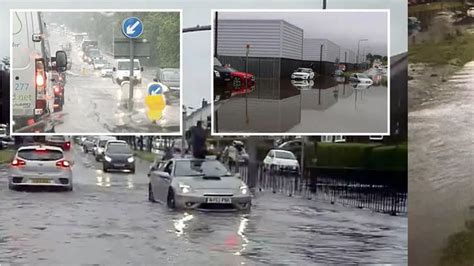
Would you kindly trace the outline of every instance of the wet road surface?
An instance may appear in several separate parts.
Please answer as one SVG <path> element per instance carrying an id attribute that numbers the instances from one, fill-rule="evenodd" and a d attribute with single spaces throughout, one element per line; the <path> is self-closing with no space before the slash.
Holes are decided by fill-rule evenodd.
<path id="1" fill-rule="evenodd" d="M 250 214 L 232 213 L 181 212 L 169 211 L 163 204 L 147 202 L 147 174 L 148 164 L 137 160 L 137 174 L 119 173 L 102 173 L 100 164 L 94 161 L 93 156 L 84 154 L 77 147 L 70 152 L 74 162 L 74 191 L 69 193 L 41 192 L 17 192 L 8 190 L 4 172 L 0 171 L 0 214 L 0 263 L 42 264 L 55 265 L 75 264 L 142 265 L 232 265 L 279 264 L 308 265 L 314 263 L 407 263 L 407 217 L 394 217 L 365 210 L 355 209 L 264 192 L 259 192 L 253 200 L 254 205 Z"/>
<path id="2" fill-rule="evenodd" d="M 471 62 L 451 77 L 437 89 L 437 95 L 426 99 L 427 106 L 421 109 L 409 113 L 409 206 L 409 227 L 410 265 L 433 265 L 437 263 L 449 236 L 465 229 L 465 221 L 474 220 L 472 209 L 474 205 L 474 136 L 473 132 L 474 118 L 474 62 Z"/>
<path id="3" fill-rule="evenodd" d="M 217 104 L 217 129 L 219 133 L 249 132 L 268 133 L 280 133 L 284 132 L 303 133 L 328 133 L 341 132 L 364 133 L 384 133 L 388 132 L 387 123 L 387 96 L 388 92 L 386 84 L 382 83 L 382 77 L 379 73 L 377 83 L 369 87 L 345 82 L 339 78 L 325 77 L 320 80 L 309 81 L 293 80 L 257 79 L 255 89 L 246 95 L 244 94 L 233 96 Z"/>
<path id="4" fill-rule="evenodd" d="M 109 132 L 124 133 L 146 133 L 179 132 L 180 116 L 180 93 L 175 91 L 166 94 L 167 105 L 163 111 L 163 118 L 159 121 L 152 122 L 146 117 L 147 108 L 144 102 L 147 92 L 146 86 L 152 81 L 157 69 L 144 69 L 142 84 L 136 85 L 134 89 L 134 111 L 129 111 L 126 105 L 129 89 L 128 85 L 122 87 L 118 84 L 114 83 L 111 77 L 104 78 L 100 76 L 100 70 L 94 70 L 92 66 L 83 62 L 80 53 L 80 47 L 74 44 L 71 54 L 72 60 L 72 69 L 67 72 L 67 82 L 65 88 L 65 103 L 63 111 L 54 114 L 55 132 L 60 133 L 105 133 Z M 64 37 L 57 36 L 58 32 L 53 31 L 51 35 L 51 42 L 52 50 L 60 49 L 60 45 L 64 42 Z M 114 59 L 111 55 L 102 54 L 112 64 Z"/>

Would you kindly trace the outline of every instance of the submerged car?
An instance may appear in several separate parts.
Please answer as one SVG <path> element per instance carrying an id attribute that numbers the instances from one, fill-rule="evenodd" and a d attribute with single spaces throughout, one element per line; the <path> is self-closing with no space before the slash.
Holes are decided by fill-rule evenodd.
<path id="1" fill-rule="evenodd" d="M 73 191 L 71 163 L 65 159 L 63 150 L 61 148 L 50 146 L 32 145 L 19 148 L 10 164 L 8 179 L 8 188 L 13 190 L 23 186 L 46 186 L 61 187 L 68 191 Z"/>
<path id="2" fill-rule="evenodd" d="M 252 74 L 239 71 L 229 66 L 222 65 L 220 61 L 216 58 L 214 58 L 214 80 L 220 80 L 225 83 L 226 82 L 230 82 L 232 88 L 236 89 L 240 89 L 243 87 L 252 88 L 250 87 L 255 86 L 255 76 Z"/>
<path id="3" fill-rule="evenodd" d="M 355 73 L 350 77 L 350 81 L 353 82 L 365 84 L 373 84 L 373 82 L 371 78 L 367 75 L 362 73 Z"/>
<path id="4" fill-rule="evenodd" d="M 135 160 L 133 152 L 125 141 L 115 140 L 109 140 L 106 145 L 104 150 L 103 169 L 104 172 L 108 172 L 111 169 L 125 170 L 129 170 L 131 173 L 135 173 Z"/>
<path id="5" fill-rule="evenodd" d="M 148 175 L 150 179 L 149 186 L 149 200 L 152 202 L 159 201 L 167 204 L 170 209 L 190 209 L 213 210 L 250 210 L 251 206 L 251 198 L 248 186 L 237 175 L 230 173 L 226 167 L 220 162 L 214 159 L 176 158 L 167 161 L 159 162 L 152 166 Z"/>
<path id="6" fill-rule="evenodd" d="M 311 68 L 299 68 L 293 72 L 291 76 L 291 79 L 299 79 L 308 80 L 314 79 L 315 75 L 315 74 Z"/>

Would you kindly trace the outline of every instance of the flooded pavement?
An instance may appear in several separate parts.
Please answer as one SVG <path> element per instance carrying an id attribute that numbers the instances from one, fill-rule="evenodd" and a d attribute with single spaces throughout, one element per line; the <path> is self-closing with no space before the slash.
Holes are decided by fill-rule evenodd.
<path id="1" fill-rule="evenodd" d="M 324 77 L 319 80 L 286 80 L 257 78 L 255 89 L 247 93 L 240 93 L 236 95 L 228 93 L 228 97 L 220 96 L 218 101 L 215 105 L 217 122 L 215 126 L 217 132 L 222 133 L 246 132 L 267 133 L 328 133 L 341 132 L 364 133 L 384 133 L 388 131 L 387 124 L 387 98 L 388 93 L 386 81 L 386 77 L 374 74 L 375 85 L 367 86 L 350 82 L 342 78 Z M 222 89 L 216 89 L 216 95 L 222 95 Z"/>
<path id="2" fill-rule="evenodd" d="M 473 132 L 474 118 L 474 62 L 471 62 L 453 75 L 436 90 L 436 95 L 430 95 L 425 100 L 428 104 L 420 109 L 414 110 L 409 113 L 409 194 L 409 227 L 410 265 L 434 265 L 438 263 L 444 249 L 448 248 L 448 237 L 458 232 L 466 230 L 466 222 L 473 219 L 474 191 L 474 136 Z"/>
<path id="3" fill-rule="evenodd" d="M 407 218 L 390 216 L 363 210 L 284 196 L 267 192 L 259 192 L 253 200 L 253 209 L 249 214 L 233 213 L 181 212 L 169 211 L 163 204 L 147 202 L 147 163 L 138 160 L 136 174 L 120 173 L 102 173 L 100 164 L 96 162 L 91 155 L 85 155 L 76 147 L 71 152 L 74 159 L 74 191 L 70 193 L 40 192 L 14 192 L 8 190 L 4 172 L 0 171 L 0 192 L 2 202 L 0 209 L 0 263 L 63 265 L 69 264 L 154 265 L 234 265 L 281 264 L 308 265 L 314 263 L 407 263 Z"/>

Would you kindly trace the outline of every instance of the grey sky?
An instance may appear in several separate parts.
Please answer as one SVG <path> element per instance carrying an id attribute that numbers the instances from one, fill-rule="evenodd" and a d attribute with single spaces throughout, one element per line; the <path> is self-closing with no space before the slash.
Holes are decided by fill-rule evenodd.
<path id="1" fill-rule="evenodd" d="M 366 51 L 382 55 L 387 55 L 387 22 L 388 16 L 387 12 L 292 12 L 294 13 L 286 12 L 221 12 L 218 19 L 282 19 L 304 30 L 304 38 L 315 38 L 328 39 L 342 47 L 350 49 L 357 53 L 357 44 L 359 39 L 369 39 L 369 42 L 361 43 L 361 47 L 370 45 L 371 49 Z"/>
<path id="2" fill-rule="evenodd" d="M 101 0 L 83 0 L 79 2 L 74 0 L 54 0 L 44 1 L 0 0 L 0 32 L 4 33 L 0 35 L 0 58 L 9 54 L 9 8 L 56 8 L 69 9 L 73 8 L 90 9 L 114 9 L 118 8 L 125 9 L 151 9 L 170 8 L 183 10 L 183 27 L 189 27 L 197 25 L 210 25 L 211 9 L 320 9 L 322 4 L 320 0 L 252 0 L 225 1 L 213 0 Z M 211 70 L 210 49 L 210 32 L 197 32 L 183 34 L 183 83 L 184 105 L 199 107 L 203 98 L 210 100 L 212 91 L 210 77 Z M 407 0 L 328 0 L 327 9 L 363 9 L 391 9 L 391 55 L 407 52 Z"/>

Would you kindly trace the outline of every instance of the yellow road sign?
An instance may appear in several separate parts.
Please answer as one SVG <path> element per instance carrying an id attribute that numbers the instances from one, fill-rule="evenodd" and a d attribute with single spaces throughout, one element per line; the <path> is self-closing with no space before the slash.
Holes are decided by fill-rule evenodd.
<path id="1" fill-rule="evenodd" d="M 146 96 L 145 101 L 145 103 L 148 108 L 147 116 L 149 120 L 154 121 L 161 119 L 162 115 L 162 113 L 166 105 L 165 97 L 161 94 L 157 95 L 150 95 Z"/>

